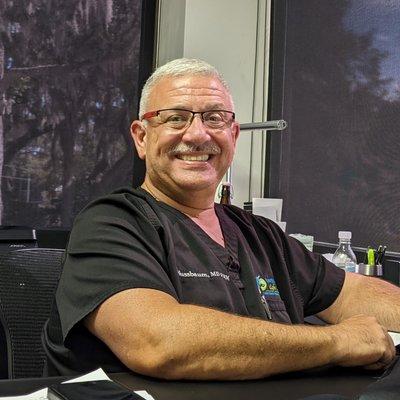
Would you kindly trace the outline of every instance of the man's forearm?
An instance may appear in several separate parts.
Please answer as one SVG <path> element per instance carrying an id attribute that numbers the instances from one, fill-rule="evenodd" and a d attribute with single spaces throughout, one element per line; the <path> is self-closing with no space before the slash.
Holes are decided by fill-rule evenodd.
<path id="1" fill-rule="evenodd" d="M 372 278 L 368 280 L 367 285 L 364 285 L 364 291 L 368 304 L 371 311 L 369 315 L 374 315 L 382 325 L 384 325 L 387 329 L 400 332 L 400 288 L 386 281 L 376 278 Z"/>
<path id="2" fill-rule="evenodd" d="M 259 378 L 279 373 L 310 368 L 332 363 L 337 355 L 337 338 L 330 329 L 300 325 L 287 325 L 236 316 L 196 306 L 181 305 L 180 309 L 171 314 L 169 321 L 160 328 L 160 337 L 167 338 L 167 343 L 160 342 L 160 351 L 165 355 L 160 372 L 160 376 L 176 379 L 249 379 Z"/>
<path id="3" fill-rule="evenodd" d="M 244 379 L 254 379 L 279 373 L 316 367 L 328 364 L 335 364 L 347 366 L 370 365 L 378 362 L 385 366 L 393 357 L 394 349 L 390 343 L 384 329 L 371 317 L 360 316 L 351 318 L 336 325 L 321 327 L 282 324 L 229 314 L 224 312 L 195 305 L 180 304 L 169 295 L 155 290 L 145 289 L 132 289 L 117 294 L 108 299 L 84 321 L 90 331 L 103 340 L 124 364 L 135 372 L 166 379 L 217 379 L 221 380 Z"/>

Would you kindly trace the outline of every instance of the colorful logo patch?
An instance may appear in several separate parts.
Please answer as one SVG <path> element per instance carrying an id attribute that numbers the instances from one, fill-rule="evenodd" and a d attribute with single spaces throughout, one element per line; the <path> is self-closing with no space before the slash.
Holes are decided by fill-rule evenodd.
<path id="1" fill-rule="evenodd" d="M 265 297 L 270 296 L 276 297 L 275 296 L 279 297 L 279 291 L 275 282 L 274 278 L 265 278 L 258 276 L 257 275 L 256 280 L 257 286 L 260 293 L 260 294 Z"/>

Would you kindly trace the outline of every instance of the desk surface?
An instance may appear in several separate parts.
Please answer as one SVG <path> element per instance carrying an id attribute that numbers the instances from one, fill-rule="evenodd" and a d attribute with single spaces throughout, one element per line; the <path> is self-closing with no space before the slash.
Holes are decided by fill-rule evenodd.
<path id="1" fill-rule="evenodd" d="M 220 382 L 164 381 L 127 373 L 120 373 L 110 374 L 111 379 L 124 385 L 133 390 L 145 389 L 157 400 L 204 400 L 226 398 L 233 400 L 246 400 L 250 398 L 272 398 L 276 400 L 296 400 L 309 395 L 328 393 L 344 395 L 353 398 L 363 392 L 367 386 L 376 380 L 373 374 L 361 370 L 336 368 L 328 370 L 324 369 L 273 377 L 268 379 L 250 381 Z M 25 394 L 67 379 L 66 377 L 7 380 L 0 381 L 0 396 L 5 396 Z"/>
<path id="2" fill-rule="evenodd" d="M 196 382 L 192 381 L 168 382 L 127 374 L 113 374 L 112 379 L 131 389 L 137 390 L 145 388 L 157 400 L 178 400 L 182 399 L 201 400 L 228 398 L 233 400 L 263 399 L 270 398 L 276 400 L 296 400 L 311 395 L 328 393 L 354 397 L 363 392 L 368 385 L 376 381 L 373 375 L 359 371 L 336 370 L 328 372 L 302 373 L 273 377 L 268 379 L 249 381 L 221 382 Z"/>

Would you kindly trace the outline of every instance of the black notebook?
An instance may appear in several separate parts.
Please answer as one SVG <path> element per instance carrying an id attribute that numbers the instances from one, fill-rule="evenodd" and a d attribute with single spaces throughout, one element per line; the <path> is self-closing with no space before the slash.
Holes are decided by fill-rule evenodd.
<path id="1" fill-rule="evenodd" d="M 48 400 L 81 400 L 85 399 L 98 400 L 144 400 L 141 396 L 112 381 L 104 380 L 96 381 L 57 384 L 49 387 L 48 392 Z"/>

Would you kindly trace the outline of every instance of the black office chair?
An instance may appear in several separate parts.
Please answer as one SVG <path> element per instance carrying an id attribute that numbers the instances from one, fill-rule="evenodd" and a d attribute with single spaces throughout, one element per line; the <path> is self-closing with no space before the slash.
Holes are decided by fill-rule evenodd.
<path id="1" fill-rule="evenodd" d="M 61 272 L 64 250 L 58 249 L 32 248 L 13 251 L 6 253 L 0 254 L 0 321 L 4 328 L 7 350 L 8 378 L 12 379 L 41 376 L 44 364 L 45 357 L 41 342 L 41 334 L 44 323 L 49 316 L 57 283 Z"/>

